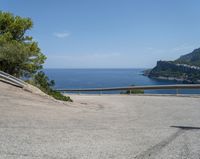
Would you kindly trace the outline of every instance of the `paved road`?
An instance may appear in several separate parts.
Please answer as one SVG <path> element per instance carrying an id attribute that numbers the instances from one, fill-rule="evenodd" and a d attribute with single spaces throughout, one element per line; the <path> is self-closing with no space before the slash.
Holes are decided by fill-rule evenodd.
<path id="1" fill-rule="evenodd" d="M 171 126 L 192 126 L 196 127 L 200 126 L 200 98 L 183 97 L 141 96 L 103 95 L 104 96 L 71 96 L 76 101 L 71 104 L 64 104 L 53 101 L 45 97 L 38 96 L 6 84 L 0 83 L 0 158 L 13 159 L 103 159 L 111 158 L 122 159 L 140 159 L 144 158 L 161 159 L 172 159 L 179 158 L 184 159 L 188 158 L 195 159 L 200 159 L 200 129 L 182 129 L 170 127 Z"/>

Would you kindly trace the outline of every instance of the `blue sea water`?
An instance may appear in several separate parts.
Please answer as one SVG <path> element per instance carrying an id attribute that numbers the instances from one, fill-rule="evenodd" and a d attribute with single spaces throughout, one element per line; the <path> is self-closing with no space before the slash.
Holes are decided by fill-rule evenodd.
<path id="1" fill-rule="evenodd" d="M 162 80 L 157 80 L 149 78 L 141 74 L 145 70 L 143 69 L 45 69 L 44 71 L 50 79 L 55 81 L 56 85 L 55 84 L 55 88 L 78 89 L 85 88 L 97 88 L 116 87 L 120 87 L 134 85 L 158 85 L 177 84 L 181 82 Z M 168 94 L 172 94 L 176 93 L 176 90 L 146 90 L 145 93 L 155 93 Z M 200 90 L 180 90 L 179 93 L 188 94 L 200 94 Z M 106 93 L 120 93 L 115 91 L 111 92 L 103 92 Z"/>

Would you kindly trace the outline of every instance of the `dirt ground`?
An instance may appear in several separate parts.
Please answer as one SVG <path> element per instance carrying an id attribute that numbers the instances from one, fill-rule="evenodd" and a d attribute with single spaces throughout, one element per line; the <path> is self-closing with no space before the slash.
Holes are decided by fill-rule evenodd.
<path id="1" fill-rule="evenodd" d="M 194 159 L 200 159 L 200 154 L 200 125 L 200 98 L 167 96 L 141 96 L 119 95 L 72 95 L 73 103 L 68 103 L 58 102 L 47 97 L 25 91 L 22 89 L 0 82 L 0 158 L 13 159 L 68 159 L 100 159 L 104 158 L 129 159 L 140 159 L 144 158 L 161 159 L 189 158 Z M 179 126 L 185 126 L 191 128 L 179 128 Z"/>

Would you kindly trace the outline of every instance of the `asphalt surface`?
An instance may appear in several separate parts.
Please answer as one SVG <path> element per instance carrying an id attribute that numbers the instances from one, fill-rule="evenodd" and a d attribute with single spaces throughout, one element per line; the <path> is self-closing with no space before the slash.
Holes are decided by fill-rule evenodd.
<path id="1" fill-rule="evenodd" d="M 60 103 L 44 97 L 27 92 L 19 88 L 0 83 L 0 159 L 47 159 L 109 159 L 113 158 L 120 159 L 141 159 L 145 158 L 160 159 L 199 159 L 200 157 L 200 120 L 200 98 L 186 97 L 156 96 L 136 96 L 114 95 L 92 95 L 88 96 L 84 95 L 76 95 L 72 96 L 75 102 L 66 104 Z"/>

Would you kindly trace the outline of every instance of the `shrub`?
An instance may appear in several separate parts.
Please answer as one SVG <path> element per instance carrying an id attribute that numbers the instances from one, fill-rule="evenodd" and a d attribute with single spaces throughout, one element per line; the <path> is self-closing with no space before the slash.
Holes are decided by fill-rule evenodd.
<path id="1" fill-rule="evenodd" d="M 53 80 L 49 80 L 49 79 L 45 74 L 45 73 L 41 71 L 36 74 L 35 74 L 31 80 L 29 80 L 29 83 L 37 87 L 43 91 L 45 93 L 53 97 L 58 100 L 67 101 L 73 102 L 72 101 L 71 97 L 65 96 L 61 93 L 57 91 L 53 90 L 53 85 L 54 87 L 55 83 Z"/>
<path id="2" fill-rule="evenodd" d="M 136 89 L 138 90 L 127 90 L 125 94 L 144 94 L 144 90 Z"/>

